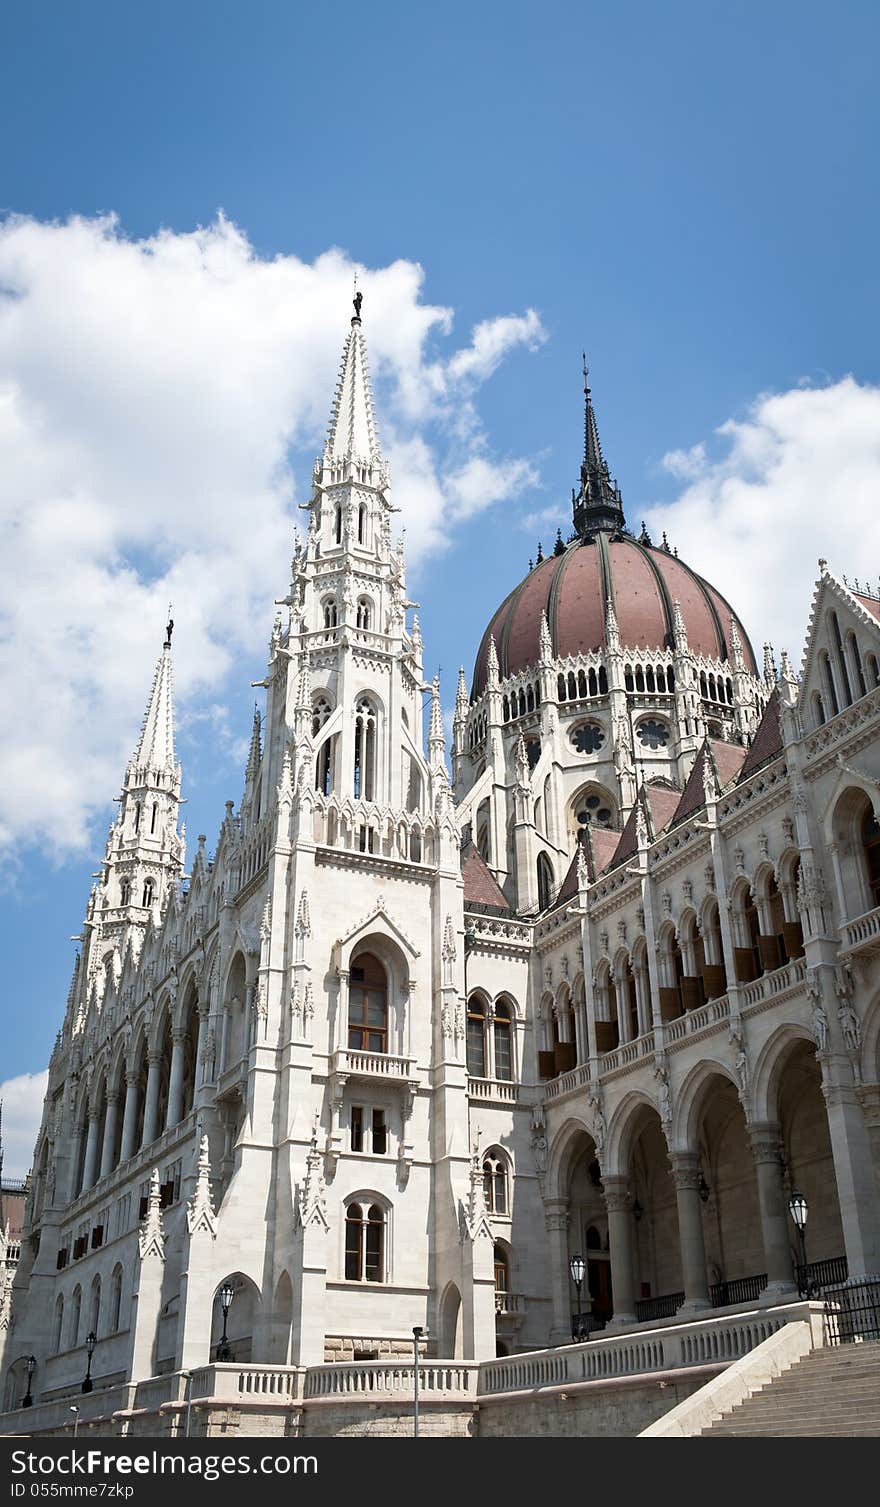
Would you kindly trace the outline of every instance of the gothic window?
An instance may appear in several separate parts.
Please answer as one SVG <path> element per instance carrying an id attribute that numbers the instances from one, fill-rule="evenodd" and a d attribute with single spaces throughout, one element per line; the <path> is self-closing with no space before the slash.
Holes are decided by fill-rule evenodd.
<path id="1" fill-rule="evenodd" d="M 549 860 L 546 854 L 542 853 L 538 855 L 537 864 L 538 904 L 541 911 L 547 909 L 551 903 L 553 891 L 553 871 Z"/>
<path id="2" fill-rule="evenodd" d="M 673 667 L 669 667 L 667 671 L 667 683 L 668 693 L 673 694 L 675 687 L 675 676 Z"/>
<path id="3" fill-rule="evenodd" d="M 345 1280 L 380 1283 L 384 1281 L 385 1243 L 385 1212 L 378 1204 L 372 1204 L 366 1212 L 361 1204 L 353 1203 L 347 1207 L 345 1222 Z"/>
<path id="4" fill-rule="evenodd" d="M 853 698 L 846 660 L 844 653 L 839 623 L 836 612 L 832 611 L 830 617 L 834 647 L 836 652 L 837 667 L 839 672 L 843 697 L 845 705 L 851 705 Z"/>
<path id="5" fill-rule="evenodd" d="M 512 1023 L 510 1006 L 504 1000 L 495 1003 L 493 1018 L 494 1078 L 511 1082 L 513 1075 L 512 1038 Z"/>
<path id="6" fill-rule="evenodd" d="M 81 1289 L 78 1285 L 74 1290 L 68 1334 L 68 1349 L 76 1348 L 79 1339 L 80 1317 L 81 1313 L 82 1297 Z"/>
<path id="7" fill-rule="evenodd" d="M 482 1078 L 486 1076 L 486 1003 L 479 995 L 472 995 L 468 1002 L 467 1029 L 467 1043 L 466 1050 L 468 1074 L 473 1077 Z"/>
<path id="8" fill-rule="evenodd" d="M 670 735 L 668 726 L 658 719 L 647 719 L 640 723 L 637 729 L 637 735 L 642 746 L 654 750 L 664 747 L 668 744 Z"/>
<path id="9" fill-rule="evenodd" d="M 815 723 L 817 728 L 823 725 L 826 720 L 823 699 L 820 693 L 817 691 L 813 693 L 813 707 Z"/>
<path id="10" fill-rule="evenodd" d="M 359 630 L 369 630 L 371 627 L 371 605 L 368 599 L 360 598 L 357 604 L 356 615 L 356 625 Z"/>
<path id="11" fill-rule="evenodd" d="M 327 737 L 318 751 L 315 768 L 315 787 L 324 794 L 329 795 L 332 787 L 331 766 L 331 739 Z M 327 699 L 322 696 L 316 700 L 313 707 L 312 726 L 312 738 L 317 736 L 331 715 L 331 708 Z"/>
<path id="12" fill-rule="evenodd" d="M 152 878 L 148 878 L 144 881 L 142 896 L 142 908 L 149 908 L 153 903 L 155 891 L 155 882 Z"/>
<path id="13" fill-rule="evenodd" d="M 599 695 L 604 696 L 608 694 L 608 688 L 607 673 L 604 666 L 600 666 L 598 673 L 598 691 Z"/>
<path id="14" fill-rule="evenodd" d="M 839 711 L 838 699 L 829 657 L 826 651 L 822 651 L 819 656 L 825 679 L 829 705 L 831 709 L 831 715 L 836 716 Z"/>
<path id="15" fill-rule="evenodd" d="M 577 751 L 584 754 L 591 754 L 601 749 L 605 741 L 605 735 L 603 729 L 596 723 L 584 723 L 574 728 L 570 735 L 570 742 Z"/>
<path id="16" fill-rule="evenodd" d="M 153 801 L 151 809 L 151 821 L 150 830 L 151 834 L 155 834 L 158 812 L 158 803 Z"/>
<path id="17" fill-rule="evenodd" d="M 869 808 L 863 821 L 862 830 L 862 838 L 867 868 L 872 907 L 880 906 L 880 828 L 872 809 Z"/>
<path id="18" fill-rule="evenodd" d="M 121 1318 L 122 1287 L 123 1277 L 122 1268 L 118 1265 L 114 1270 L 111 1283 L 110 1310 L 108 1332 L 114 1334 L 119 1331 Z"/>
<path id="19" fill-rule="evenodd" d="M 632 666 L 627 663 L 624 674 L 625 688 L 627 692 L 634 692 L 634 683 Z"/>
<path id="20" fill-rule="evenodd" d="M 325 630 L 336 629 L 338 619 L 336 598 L 328 597 L 322 601 L 323 615 L 323 622 Z"/>
<path id="21" fill-rule="evenodd" d="M 866 666 L 872 689 L 880 685 L 880 671 L 877 658 L 874 654 L 868 654 L 866 658 Z"/>
<path id="22" fill-rule="evenodd" d="M 482 1164 L 484 1199 L 488 1214 L 506 1216 L 508 1211 L 507 1165 L 497 1149 L 491 1149 L 484 1158 Z"/>
<path id="23" fill-rule="evenodd" d="M 100 1275 L 96 1275 L 92 1283 L 91 1293 L 90 1332 L 97 1336 L 99 1329 L 101 1298 L 101 1280 Z"/>
<path id="24" fill-rule="evenodd" d="M 666 688 L 665 671 L 663 667 L 658 667 L 657 672 L 657 691 L 661 694 L 665 694 Z"/>
<path id="25" fill-rule="evenodd" d="M 510 719 L 510 709 L 508 696 L 505 693 L 502 703 L 503 720 L 506 724 Z"/>
<path id="26" fill-rule="evenodd" d="M 644 693 L 645 685 L 643 668 L 637 665 L 635 673 L 635 688 L 637 692 Z"/>
<path id="27" fill-rule="evenodd" d="M 64 1300 L 63 1295 L 59 1293 L 56 1299 L 55 1307 L 52 1343 L 52 1354 L 60 1353 L 62 1342 L 63 1321 L 64 1311 Z"/>
<path id="28" fill-rule="evenodd" d="M 141 812 L 141 802 L 135 802 L 134 809 L 134 818 L 133 829 L 135 834 L 139 833 Z"/>
<path id="29" fill-rule="evenodd" d="M 355 797 L 368 801 L 375 800 L 375 768 L 376 712 L 368 698 L 362 698 L 357 702 L 355 717 L 355 739 L 353 780 Z"/>
<path id="30" fill-rule="evenodd" d="M 534 738 L 526 741 L 525 747 L 530 771 L 534 770 L 539 760 L 541 752 L 541 745 L 539 740 Z"/>
<path id="31" fill-rule="evenodd" d="M 348 1028 L 348 1050 L 385 1053 L 387 1049 L 388 1025 L 387 981 L 384 969 L 376 957 L 368 953 L 360 954 L 350 973 Z"/>
<path id="32" fill-rule="evenodd" d="M 846 642 L 847 653 L 858 685 L 859 697 L 867 695 L 867 687 L 858 643 L 854 633 L 850 630 L 847 635 Z"/>
<path id="33" fill-rule="evenodd" d="M 358 511 L 358 543 L 363 545 L 366 541 L 367 511 L 365 504 L 360 504 Z"/>
<path id="34" fill-rule="evenodd" d="M 586 676 L 584 670 L 578 671 L 578 692 L 579 698 L 584 699 L 591 693 L 595 695 L 595 671 L 592 669 L 590 673 L 592 678 L 591 691 L 588 691 L 588 685 Z"/>
<path id="35" fill-rule="evenodd" d="M 503 1312 L 507 1311 L 508 1297 L 510 1290 L 510 1279 L 508 1258 L 503 1246 L 496 1244 L 493 1251 L 494 1263 L 494 1282 L 496 1311 Z"/>
<path id="36" fill-rule="evenodd" d="M 342 537 L 342 509 L 341 505 L 337 503 L 335 507 L 334 522 L 334 531 L 335 541 L 337 544 L 341 543 Z"/>
<path id="37" fill-rule="evenodd" d="M 580 844 L 586 841 L 585 828 L 591 825 L 606 828 L 612 827 L 614 822 L 614 813 L 609 798 L 602 791 L 594 789 L 586 792 L 576 804 L 575 818 L 577 823 L 577 837 Z"/>
<path id="38" fill-rule="evenodd" d="M 561 672 L 557 677 L 557 692 L 558 700 L 562 702 L 567 699 L 566 686 L 566 680 L 564 675 Z"/>
<path id="39" fill-rule="evenodd" d="M 121 881 L 120 892 L 120 903 L 124 908 L 130 904 L 131 890 L 131 885 L 130 880 L 126 879 Z"/>

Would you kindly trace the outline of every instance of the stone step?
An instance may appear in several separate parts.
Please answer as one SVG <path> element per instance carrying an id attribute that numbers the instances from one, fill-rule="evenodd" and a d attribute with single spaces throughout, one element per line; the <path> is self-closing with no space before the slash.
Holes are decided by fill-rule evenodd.
<path id="1" fill-rule="evenodd" d="M 830 1347 L 811 1353 L 710 1426 L 701 1437 L 880 1437 L 880 1343 L 874 1341 L 854 1346 Z"/>

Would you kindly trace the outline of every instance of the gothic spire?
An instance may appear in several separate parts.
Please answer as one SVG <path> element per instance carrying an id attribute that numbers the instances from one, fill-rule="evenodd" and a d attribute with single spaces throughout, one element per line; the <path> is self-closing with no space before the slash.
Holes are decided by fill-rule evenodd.
<path id="1" fill-rule="evenodd" d="M 170 623 L 155 671 L 149 700 L 141 731 L 139 744 L 132 761 L 135 767 L 171 771 L 175 770 L 173 715 L 173 690 Z"/>
<path id="2" fill-rule="evenodd" d="M 599 531 L 616 532 L 625 528 L 622 500 L 619 488 L 611 477 L 608 465 L 603 455 L 588 377 L 588 368 L 584 354 L 583 361 L 584 395 L 584 458 L 581 466 L 580 489 L 575 495 L 573 512 L 575 528 L 583 540 L 591 540 Z"/>
<path id="3" fill-rule="evenodd" d="M 379 462 L 381 453 L 375 423 L 367 355 L 361 324 L 360 309 L 361 295 L 357 295 L 349 334 L 345 344 L 324 453 L 324 465 L 345 461 Z"/>

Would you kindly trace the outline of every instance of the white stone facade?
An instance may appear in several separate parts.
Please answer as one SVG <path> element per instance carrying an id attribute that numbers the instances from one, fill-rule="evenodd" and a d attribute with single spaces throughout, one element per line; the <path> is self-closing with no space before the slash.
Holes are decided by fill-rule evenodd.
<path id="1" fill-rule="evenodd" d="M 275 620 L 239 810 L 229 803 L 212 859 L 201 836 L 187 879 L 178 816 L 182 777 L 174 756 L 170 628 L 83 931 L 82 950 L 54 1051 L 3 1355 L 5 1407 L 15 1407 L 33 1354 L 35 1398 L 77 1389 L 88 1364 L 102 1386 L 135 1381 L 224 1358 L 223 1286 L 232 1288 L 225 1337 L 235 1361 L 301 1367 L 411 1353 L 415 1325 L 429 1354 L 476 1361 L 568 1340 L 576 1301 L 568 1270 L 573 1254 L 587 1263 L 578 1321 L 590 1329 L 792 1297 L 798 1254 L 786 1202 L 796 1184 L 809 1200 L 807 1255 L 825 1281 L 880 1272 L 880 976 L 880 674 L 880 603 L 821 569 L 802 676 L 749 669 L 734 621 L 728 661 L 694 654 L 679 604 L 665 648 L 623 644 L 612 604 L 599 649 L 556 657 L 545 617 L 537 663 L 504 678 L 490 638 L 484 688 L 472 701 L 461 678 L 448 779 L 438 685 L 426 685 L 401 548 L 392 546 L 389 480 L 374 424 L 361 321 L 356 313 L 284 609 Z M 654 748 L 637 731 L 652 719 L 666 730 Z"/>

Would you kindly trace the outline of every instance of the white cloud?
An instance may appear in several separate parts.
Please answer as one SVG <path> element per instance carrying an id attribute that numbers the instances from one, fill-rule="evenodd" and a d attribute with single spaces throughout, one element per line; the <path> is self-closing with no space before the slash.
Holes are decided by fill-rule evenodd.
<path id="1" fill-rule="evenodd" d="M 0 700 L 10 710 L 0 731 L 0 854 L 32 841 L 58 855 L 88 844 L 93 811 L 113 792 L 133 740 L 169 599 L 174 602 L 176 686 L 183 715 L 210 714 L 229 740 L 216 704 L 236 657 L 260 653 L 270 627 L 273 597 L 287 588 L 294 510 L 309 472 L 289 450 L 322 443 L 351 297 L 353 264 L 342 251 L 329 250 L 310 264 L 291 256 L 261 259 L 238 228 L 223 217 L 187 235 L 163 231 L 144 241 L 127 240 L 112 217 L 50 225 L 17 216 L 0 223 L 0 543 L 4 566 L 0 602 Z M 438 357 L 437 340 L 451 331 L 451 310 L 422 303 L 423 269 L 400 260 L 384 268 L 359 270 L 368 342 L 380 397 L 380 422 L 412 566 L 448 544 L 448 523 L 519 492 L 535 475 L 529 459 L 491 455 L 475 405 L 477 388 L 517 346 L 532 349 L 545 337 L 535 311 L 477 324 L 466 347 Z"/>
<path id="2" fill-rule="evenodd" d="M 674 503 L 651 509 L 645 516 L 656 538 L 664 528 L 684 559 L 722 591 L 743 619 L 760 656 L 760 644 L 767 638 L 779 649 L 788 647 L 796 663 L 802 649 L 818 558 L 824 555 L 837 575 L 862 576 L 869 571 L 876 590 L 880 554 L 880 388 L 860 384 L 850 376 L 827 386 L 760 395 L 744 419 L 727 421 L 717 430 L 727 449 L 718 459 L 709 459 L 702 444 L 685 453 L 694 459 L 694 476 Z M 668 469 L 683 477 L 679 451 L 664 459 Z"/>
<path id="3" fill-rule="evenodd" d="M 698 443 L 686 450 L 678 449 L 666 453 L 662 460 L 663 467 L 678 479 L 687 480 L 693 479 L 700 475 L 705 468 L 706 460 L 706 446 L 702 443 Z"/>
<path id="4" fill-rule="evenodd" d="M 32 1166 L 34 1147 L 41 1120 L 43 1103 L 48 1083 L 48 1070 L 38 1073 L 21 1075 L 0 1083 L 0 1099 L 2 1106 L 3 1176 L 24 1177 Z"/>

